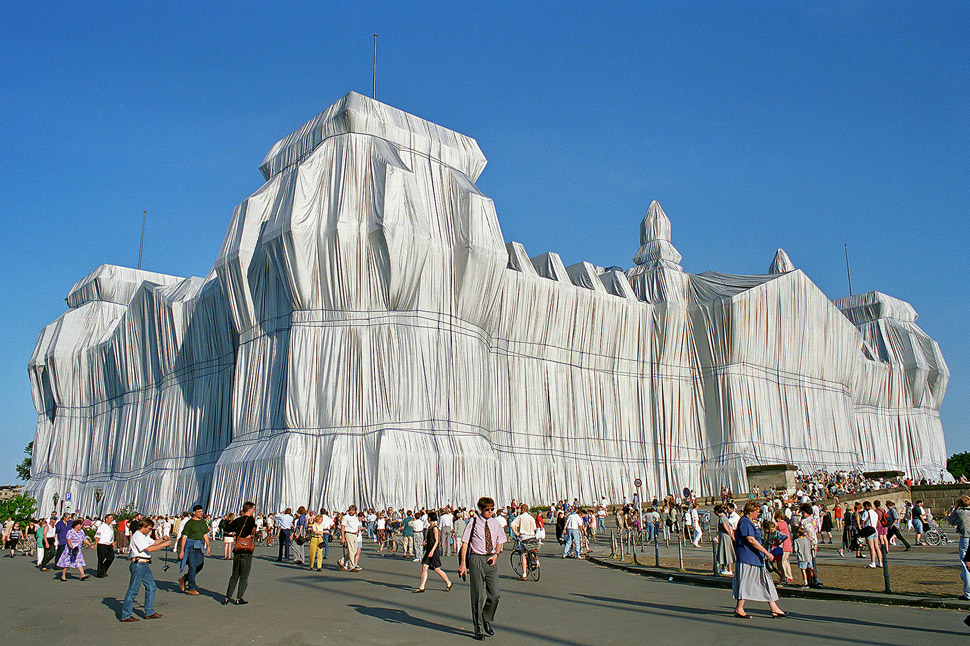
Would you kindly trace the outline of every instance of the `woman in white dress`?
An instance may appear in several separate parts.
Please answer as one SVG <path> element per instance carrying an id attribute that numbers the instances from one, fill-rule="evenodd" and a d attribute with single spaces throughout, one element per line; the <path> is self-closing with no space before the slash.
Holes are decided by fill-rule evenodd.
<path id="1" fill-rule="evenodd" d="M 228 533 L 224 531 L 223 535 L 224 543 L 224 559 L 228 560 L 232 558 L 233 547 L 235 539 L 235 537 L 232 533 Z M 231 513 L 224 517 L 221 526 L 226 529 L 234 519 L 236 517 Z"/>

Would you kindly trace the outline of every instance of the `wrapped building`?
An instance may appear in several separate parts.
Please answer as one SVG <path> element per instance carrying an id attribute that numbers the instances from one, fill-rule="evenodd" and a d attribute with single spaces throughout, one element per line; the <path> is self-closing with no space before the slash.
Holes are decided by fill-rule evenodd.
<path id="1" fill-rule="evenodd" d="M 103 265 L 71 288 L 66 312 L 42 331 L 28 368 L 38 419 L 29 489 L 47 511 L 55 493 L 71 492 L 81 510 L 111 509 L 132 502 L 147 512 L 179 512 L 200 501 L 216 512 L 233 511 L 250 498 L 266 511 L 291 506 L 466 504 L 484 494 L 536 503 L 562 498 L 621 498 L 641 476 L 650 496 L 681 491 L 746 490 L 748 466 L 791 463 L 805 469 L 899 470 L 915 476 L 939 477 L 946 455 L 939 411 L 949 374 L 938 345 L 918 327 L 911 305 L 877 292 L 831 301 L 779 250 L 765 275 L 687 274 L 672 240 L 670 220 L 654 201 L 640 227 L 640 246 L 628 271 L 581 262 L 567 267 L 555 252 L 530 256 L 520 243 L 504 241 L 493 203 L 474 184 L 487 163 L 475 140 L 352 92 L 274 146 L 260 166 L 265 184 L 236 208 L 214 267 L 205 278 L 181 278 Z"/>

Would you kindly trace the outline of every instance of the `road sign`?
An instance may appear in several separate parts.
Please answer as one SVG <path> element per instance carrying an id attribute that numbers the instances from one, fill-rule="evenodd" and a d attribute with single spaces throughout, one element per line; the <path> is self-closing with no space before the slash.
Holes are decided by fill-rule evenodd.
<path id="1" fill-rule="evenodd" d="M 71 493 L 67 492 L 69 493 L 65 493 L 64 500 L 67 501 L 71 501 Z"/>
<path id="2" fill-rule="evenodd" d="M 639 488 L 642 484 L 642 482 L 640 478 L 636 478 L 634 482 L 634 486 L 637 488 Z"/>

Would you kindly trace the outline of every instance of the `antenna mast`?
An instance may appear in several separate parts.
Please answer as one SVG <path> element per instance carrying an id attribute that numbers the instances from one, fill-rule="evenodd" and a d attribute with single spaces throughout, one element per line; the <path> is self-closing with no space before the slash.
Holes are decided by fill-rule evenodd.
<path id="1" fill-rule="evenodd" d="M 849 295 L 851 296 L 853 295 L 851 283 L 851 277 L 849 265 L 849 260 L 847 250 L 847 244 L 844 245 L 845 250 L 845 254 L 847 275 L 849 291 Z"/>
<path id="2" fill-rule="evenodd" d="M 147 210 L 143 212 L 143 219 L 139 249 L 138 265 L 137 267 L 140 271 L 141 267 L 144 236 L 145 227 L 145 223 L 147 216 Z"/>
<path id="3" fill-rule="evenodd" d="M 374 40 L 373 68 L 373 81 L 372 98 L 376 99 L 376 82 L 377 60 L 377 42 L 378 34 L 373 34 Z"/>

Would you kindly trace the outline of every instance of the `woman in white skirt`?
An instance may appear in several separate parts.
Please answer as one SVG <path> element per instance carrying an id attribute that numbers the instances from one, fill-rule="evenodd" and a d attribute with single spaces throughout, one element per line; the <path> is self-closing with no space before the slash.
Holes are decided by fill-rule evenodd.
<path id="1" fill-rule="evenodd" d="M 769 603 L 772 618 L 779 618 L 788 616 L 777 605 L 778 596 L 772 579 L 764 565 L 766 558 L 771 559 L 770 552 L 762 546 L 762 535 L 757 523 L 761 511 L 760 504 L 754 501 L 748 501 L 744 507 L 742 516 L 735 531 L 736 567 L 733 582 L 733 595 L 737 602 L 734 614 L 737 618 L 749 619 L 750 615 L 745 613 L 744 608 L 745 601 L 760 601 Z"/>
<path id="2" fill-rule="evenodd" d="M 235 536 L 231 532 L 227 532 L 226 529 L 235 519 L 235 515 L 231 513 L 224 517 L 220 526 L 223 530 L 224 550 L 224 560 L 228 560 L 232 558 L 234 546 Z"/>

